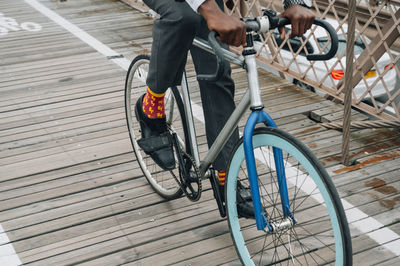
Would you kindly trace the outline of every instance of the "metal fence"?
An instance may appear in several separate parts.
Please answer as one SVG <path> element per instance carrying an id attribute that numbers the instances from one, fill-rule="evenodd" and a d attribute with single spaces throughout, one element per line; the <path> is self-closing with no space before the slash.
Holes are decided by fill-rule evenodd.
<path id="1" fill-rule="evenodd" d="M 352 106 L 357 108 L 373 116 L 385 120 L 400 121 L 400 72 L 399 68 L 400 34 L 400 0 L 393 1 L 357 0 L 355 13 L 349 14 L 347 0 L 313 0 L 313 9 L 317 17 L 327 19 L 334 27 L 338 34 L 340 43 L 338 52 L 336 57 L 326 62 L 309 62 L 305 59 L 305 55 L 315 52 L 321 52 L 329 47 L 330 41 L 324 32 L 317 28 L 313 28 L 302 38 L 281 40 L 277 31 L 273 31 L 264 36 L 258 36 L 257 49 L 259 60 L 276 69 L 288 77 L 293 78 L 296 83 L 329 95 L 341 101 L 344 101 L 344 75 L 346 67 L 346 43 L 349 35 L 347 22 L 349 15 L 354 16 L 356 29 L 355 33 L 352 87 Z M 262 8 L 273 9 L 282 12 L 282 4 L 280 0 L 269 1 L 265 0 L 227 0 L 226 5 L 226 13 L 237 16 L 254 16 L 259 15 Z"/>
<path id="2" fill-rule="evenodd" d="M 356 0 L 356 9 L 354 13 L 349 13 L 348 0 L 313 0 L 313 10 L 318 17 L 327 19 L 335 28 L 338 34 L 340 43 L 338 52 L 336 57 L 326 62 L 309 62 L 304 58 L 308 53 L 324 51 L 330 44 L 330 40 L 326 38 L 326 34 L 319 29 L 313 28 L 302 38 L 281 40 L 276 30 L 262 36 L 258 36 L 256 44 L 259 61 L 277 69 L 282 75 L 300 85 L 329 95 L 340 101 L 344 101 L 344 75 L 346 67 L 346 43 L 349 35 L 347 22 L 349 15 L 355 16 L 355 35 L 352 85 L 352 106 L 384 121 L 400 121 L 400 17 L 400 0 Z M 262 9 L 272 9 L 280 12 L 284 10 L 281 0 L 225 0 L 226 13 L 240 17 L 252 17 L 260 15 Z M 143 11 L 148 10 L 141 0 L 121 0 Z"/>

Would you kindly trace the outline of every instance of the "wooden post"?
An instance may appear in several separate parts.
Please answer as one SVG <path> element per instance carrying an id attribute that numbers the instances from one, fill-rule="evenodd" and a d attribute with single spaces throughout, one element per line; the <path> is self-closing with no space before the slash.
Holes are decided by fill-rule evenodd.
<path id="1" fill-rule="evenodd" d="M 347 21 L 348 23 L 348 35 L 346 49 L 346 59 L 345 82 L 344 112 L 343 128 L 342 145 L 342 163 L 347 166 L 350 165 L 350 157 L 349 153 L 350 147 L 350 135 L 351 113 L 352 91 L 353 87 L 352 83 L 353 71 L 354 52 L 355 30 L 355 21 L 356 17 L 355 13 L 356 7 L 356 0 L 348 0 L 349 6 L 349 13 Z"/>

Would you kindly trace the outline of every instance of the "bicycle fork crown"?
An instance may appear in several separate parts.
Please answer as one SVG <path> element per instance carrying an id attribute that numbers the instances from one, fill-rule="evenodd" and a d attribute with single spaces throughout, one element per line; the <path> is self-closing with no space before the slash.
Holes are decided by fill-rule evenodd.
<path id="1" fill-rule="evenodd" d="M 243 142 L 247 168 L 254 208 L 255 217 L 258 230 L 263 230 L 269 232 L 273 232 L 277 230 L 285 230 L 290 228 L 297 222 L 290 210 L 289 200 L 287 188 L 286 178 L 284 170 L 282 151 L 274 147 L 273 150 L 275 165 L 279 187 L 279 191 L 281 198 L 283 214 L 286 218 L 281 222 L 277 223 L 273 221 L 269 221 L 263 212 L 261 204 L 261 200 L 259 188 L 257 171 L 256 167 L 255 156 L 253 149 L 253 143 L 252 138 L 255 126 L 259 123 L 263 123 L 267 126 L 276 128 L 277 126 L 270 116 L 264 110 L 254 110 L 251 114 L 246 124 L 243 137 Z"/>

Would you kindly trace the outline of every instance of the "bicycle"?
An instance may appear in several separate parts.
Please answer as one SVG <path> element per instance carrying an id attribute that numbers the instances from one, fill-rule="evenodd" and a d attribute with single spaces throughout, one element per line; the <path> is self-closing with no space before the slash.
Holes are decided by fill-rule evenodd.
<path id="1" fill-rule="evenodd" d="M 265 112 L 261 101 L 255 55 L 253 47 L 252 32 L 266 32 L 271 29 L 291 23 L 286 19 L 277 18 L 275 12 L 265 11 L 263 16 L 252 19 L 245 19 L 247 30 L 247 45 L 240 56 L 221 48 L 214 32 L 210 33 L 208 42 L 198 39 L 194 39 L 194 45 L 217 55 L 218 61 L 227 60 L 246 69 L 249 88 L 204 158 L 200 161 L 186 76 L 184 72 L 180 91 L 176 86 L 168 89 L 165 101 L 168 127 L 173 140 L 177 166 L 174 170 L 167 172 L 158 167 L 147 154 L 142 151 L 137 142 L 140 137 L 140 126 L 136 123 L 133 104 L 143 94 L 149 61 L 149 55 L 139 55 L 131 62 L 126 79 L 125 92 L 125 104 L 127 124 L 132 145 L 140 166 L 149 183 L 158 194 L 167 199 L 175 199 L 183 194 L 191 200 L 196 201 L 200 199 L 203 179 L 209 178 L 217 201 L 218 208 L 222 217 L 227 216 L 228 223 L 237 254 L 244 265 L 283 263 L 290 264 L 323 264 L 352 265 L 352 251 L 350 234 L 345 214 L 337 192 L 328 174 L 308 148 L 292 136 L 277 128 L 271 117 Z M 249 107 L 252 111 L 247 121 L 243 135 L 233 150 L 227 173 L 225 188 L 225 207 L 217 193 L 215 173 L 210 166 L 244 114 Z M 237 192 L 238 180 L 245 186 L 250 185 L 254 208 L 255 219 L 239 218 L 236 205 L 238 196 Z M 307 54 L 308 60 L 326 60 L 336 55 L 337 45 L 337 36 L 333 28 L 323 20 L 316 19 L 314 24 L 325 28 L 330 36 L 332 43 L 329 51 L 324 54 Z M 198 75 L 198 79 L 216 80 L 223 70 L 219 67 L 215 75 Z M 260 123 L 266 126 L 254 128 Z"/>

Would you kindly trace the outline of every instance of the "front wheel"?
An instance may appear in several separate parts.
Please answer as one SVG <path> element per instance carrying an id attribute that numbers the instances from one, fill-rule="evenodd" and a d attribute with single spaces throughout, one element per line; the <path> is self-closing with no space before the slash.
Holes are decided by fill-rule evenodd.
<path id="1" fill-rule="evenodd" d="M 236 206 L 236 191 L 238 179 L 244 186 L 249 185 L 244 153 L 243 141 L 241 139 L 233 152 L 229 166 L 226 188 L 226 204 L 228 221 L 231 233 L 238 254 L 243 265 L 268 265 L 272 264 L 311 265 L 331 264 L 340 265 L 352 265 L 352 255 L 351 240 L 347 220 L 337 192 L 330 178 L 322 166 L 306 147 L 290 135 L 278 129 L 272 128 L 258 128 L 254 131 L 253 145 L 258 175 L 258 183 L 263 210 L 269 223 L 280 224 L 288 220 L 283 214 L 279 188 L 276 173 L 273 152 L 273 146 L 282 150 L 290 204 L 290 209 L 296 221 L 294 225 L 270 232 L 258 231 L 254 219 L 239 218 Z"/>

